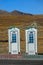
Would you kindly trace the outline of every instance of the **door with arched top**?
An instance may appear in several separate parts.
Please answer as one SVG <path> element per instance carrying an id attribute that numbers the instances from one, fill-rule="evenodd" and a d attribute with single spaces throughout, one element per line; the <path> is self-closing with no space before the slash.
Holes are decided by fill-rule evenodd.
<path id="1" fill-rule="evenodd" d="M 33 28 L 30 28 L 25 31 L 26 35 L 25 34 L 26 38 L 26 53 L 28 53 L 30 55 L 35 55 L 37 52 L 37 29 Z"/>
<path id="2" fill-rule="evenodd" d="M 34 54 L 35 54 L 35 32 L 34 31 L 30 31 L 29 33 L 28 31 L 28 53 L 29 55 Z"/>
<path id="3" fill-rule="evenodd" d="M 17 39 L 18 37 L 17 32 L 13 32 L 12 30 L 11 35 L 11 53 L 14 54 L 18 54 L 18 46 Z"/>

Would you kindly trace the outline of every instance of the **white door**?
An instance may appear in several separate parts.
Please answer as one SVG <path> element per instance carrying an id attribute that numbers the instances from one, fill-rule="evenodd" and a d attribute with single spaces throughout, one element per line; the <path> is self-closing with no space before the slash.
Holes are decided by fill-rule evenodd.
<path id="1" fill-rule="evenodd" d="M 11 45 L 11 54 L 18 54 L 18 46 L 17 39 L 18 37 L 17 32 L 12 32 L 11 35 L 11 39 L 12 37 L 11 42 L 12 40 Z"/>
<path id="2" fill-rule="evenodd" d="M 35 32 L 34 31 L 30 31 L 29 33 L 28 31 L 28 37 L 27 35 L 28 39 L 28 54 L 31 55 L 35 55 Z"/>

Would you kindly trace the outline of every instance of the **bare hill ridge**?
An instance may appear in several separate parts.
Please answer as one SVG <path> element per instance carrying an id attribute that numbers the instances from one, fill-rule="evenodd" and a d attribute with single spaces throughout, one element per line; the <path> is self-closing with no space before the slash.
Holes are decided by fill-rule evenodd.
<path id="1" fill-rule="evenodd" d="M 26 13 L 16 10 L 15 10 L 11 12 L 11 14 L 16 15 L 31 15 L 33 14 L 27 13 Z"/>
<path id="2" fill-rule="evenodd" d="M 0 15 L 9 15 L 9 12 L 2 10 L 0 10 Z"/>
<path id="3" fill-rule="evenodd" d="M 29 13 L 20 12 L 22 11 L 15 10 L 11 12 L 6 11 L 2 10 L 0 10 L 0 15 L 9 15 L 7 14 L 12 15 L 33 15 Z"/>

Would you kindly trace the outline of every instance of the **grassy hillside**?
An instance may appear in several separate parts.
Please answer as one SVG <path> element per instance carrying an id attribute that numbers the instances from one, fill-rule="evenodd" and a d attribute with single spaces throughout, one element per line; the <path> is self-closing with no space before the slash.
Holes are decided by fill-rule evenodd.
<path id="1" fill-rule="evenodd" d="M 1 49 L 0 53 L 8 53 L 8 41 L 7 43 L 8 39 L 8 29 L 10 26 L 14 26 L 20 28 L 20 33 L 21 37 L 20 35 L 20 40 L 21 44 L 20 42 L 21 46 L 21 51 L 22 53 L 25 52 L 25 43 L 26 45 L 25 40 L 25 29 L 26 27 L 31 25 L 35 20 L 37 24 L 38 34 L 38 53 L 43 53 L 43 15 L 31 15 L 33 16 L 27 15 L 17 15 L 13 16 L 15 15 L 11 15 L 3 16 L 5 15 L 0 15 L 0 51 Z M 3 41 L 4 41 L 4 42 L 3 43 Z M 5 43 L 5 41 L 6 41 L 6 42 Z"/>

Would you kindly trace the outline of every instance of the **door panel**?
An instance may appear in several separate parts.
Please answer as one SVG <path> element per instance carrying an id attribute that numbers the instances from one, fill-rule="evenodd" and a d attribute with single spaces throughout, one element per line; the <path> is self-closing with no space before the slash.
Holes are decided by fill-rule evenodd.
<path id="1" fill-rule="evenodd" d="M 18 54 L 18 47 L 17 43 L 18 45 L 17 40 L 18 36 L 17 38 L 17 32 L 12 32 L 11 35 L 12 33 L 11 39 L 12 37 L 11 46 L 11 53 L 14 54 Z"/>

